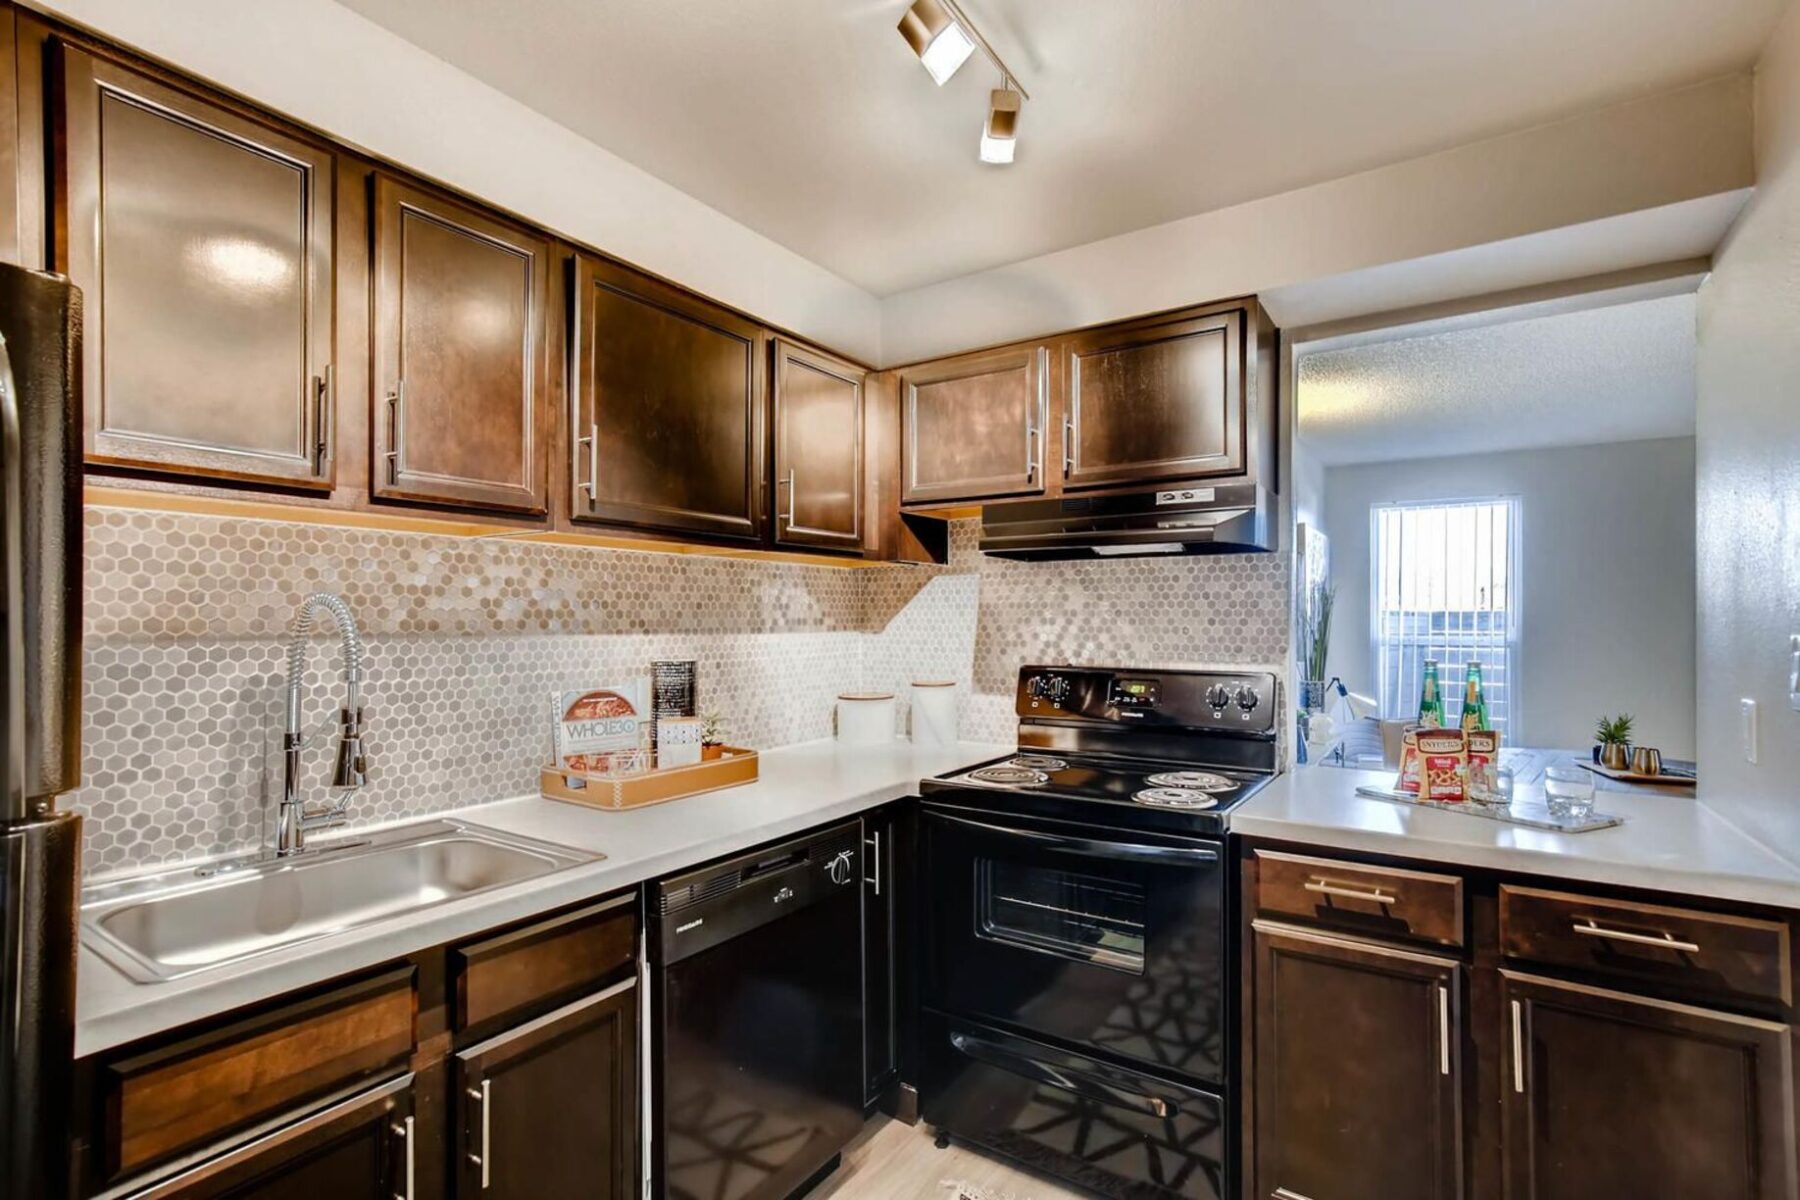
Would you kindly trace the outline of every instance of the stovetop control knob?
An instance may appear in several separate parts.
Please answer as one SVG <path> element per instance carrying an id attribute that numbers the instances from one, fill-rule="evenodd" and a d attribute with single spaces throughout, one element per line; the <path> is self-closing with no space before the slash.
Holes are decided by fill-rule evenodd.
<path id="1" fill-rule="evenodd" d="M 1236 696 L 1237 703 L 1242 712 L 1249 713 L 1256 709 L 1261 700 L 1260 694 L 1253 687 L 1246 685 L 1238 690 Z"/>
<path id="2" fill-rule="evenodd" d="M 1060 706 L 1069 693 L 1070 685 L 1066 678 L 1054 675 L 1038 675 L 1030 678 L 1026 685 L 1028 696 L 1048 701 L 1052 706 Z"/>
<path id="3" fill-rule="evenodd" d="M 1224 684 L 1213 684 L 1205 691 L 1205 701 L 1215 710 L 1223 710 L 1229 703 L 1231 699 L 1231 692 Z"/>
<path id="4" fill-rule="evenodd" d="M 849 883 L 853 876 L 853 856 L 850 850 L 844 850 L 835 855 L 827 865 L 826 870 L 828 877 L 834 884 L 841 885 Z"/>

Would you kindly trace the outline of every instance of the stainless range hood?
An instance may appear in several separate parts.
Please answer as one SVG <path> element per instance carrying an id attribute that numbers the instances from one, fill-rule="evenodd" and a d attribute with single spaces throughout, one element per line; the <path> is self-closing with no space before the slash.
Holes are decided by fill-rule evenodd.
<path id="1" fill-rule="evenodd" d="M 1276 549 L 1276 500 L 1264 488 L 1251 482 L 1200 487 L 1185 487 L 1121 495 L 1072 497 L 984 506 L 979 550 L 993 556 L 1027 561 L 1256 552 L 1267 552 Z"/>

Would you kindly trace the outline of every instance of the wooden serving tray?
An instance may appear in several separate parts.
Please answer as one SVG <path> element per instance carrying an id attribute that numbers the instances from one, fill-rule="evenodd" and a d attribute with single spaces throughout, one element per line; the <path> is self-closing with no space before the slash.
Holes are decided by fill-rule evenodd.
<path id="1" fill-rule="evenodd" d="M 1606 778 L 1620 782 L 1692 786 L 1697 784 L 1697 776 L 1662 773 L 1664 774 L 1652 775 L 1635 773 L 1627 769 L 1615 769 L 1589 760 L 1575 759 L 1576 764 Z"/>
<path id="2" fill-rule="evenodd" d="M 597 776 L 574 773 L 553 767 L 541 768 L 540 790 L 545 797 L 605 810 L 627 810 L 754 782 L 760 777 L 758 752 L 748 749 L 725 746 L 721 758 L 688 765 L 657 769 L 626 775 Z"/>

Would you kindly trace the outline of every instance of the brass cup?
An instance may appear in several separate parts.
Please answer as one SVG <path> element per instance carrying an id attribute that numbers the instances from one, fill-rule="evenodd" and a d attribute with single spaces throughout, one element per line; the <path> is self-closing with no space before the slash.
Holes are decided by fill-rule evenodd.
<path id="1" fill-rule="evenodd" d="M 1651 747 L 1636 747 L 1631 754 L 1630 768 L 1633 774 L 1653 776 L 1662 775 L 1662 762 L 1659 749 Z"/>

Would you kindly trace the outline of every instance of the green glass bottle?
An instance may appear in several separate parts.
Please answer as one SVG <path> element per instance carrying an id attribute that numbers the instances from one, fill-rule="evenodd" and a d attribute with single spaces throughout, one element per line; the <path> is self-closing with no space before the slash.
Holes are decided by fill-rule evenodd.
<path id="1" fill-rule="evenodd" d="M 1445 713 L 1440 691 L 1438 664 L 1436 660 L 1425 660 L 1418 720 L 1419 725 L 1426 728 L 1439 728 L 1443 726 Z"/>
<path id="2" fill-rule="evenodd" d="M 1461 728 L 1465 731 L 1491 729 L 1491 724 L 1489 711 L 1483 688 L 1481 669 L 1478 662 L 1472 662 L 1467 666 L 1465 688 L 1460 721 Z"/>

